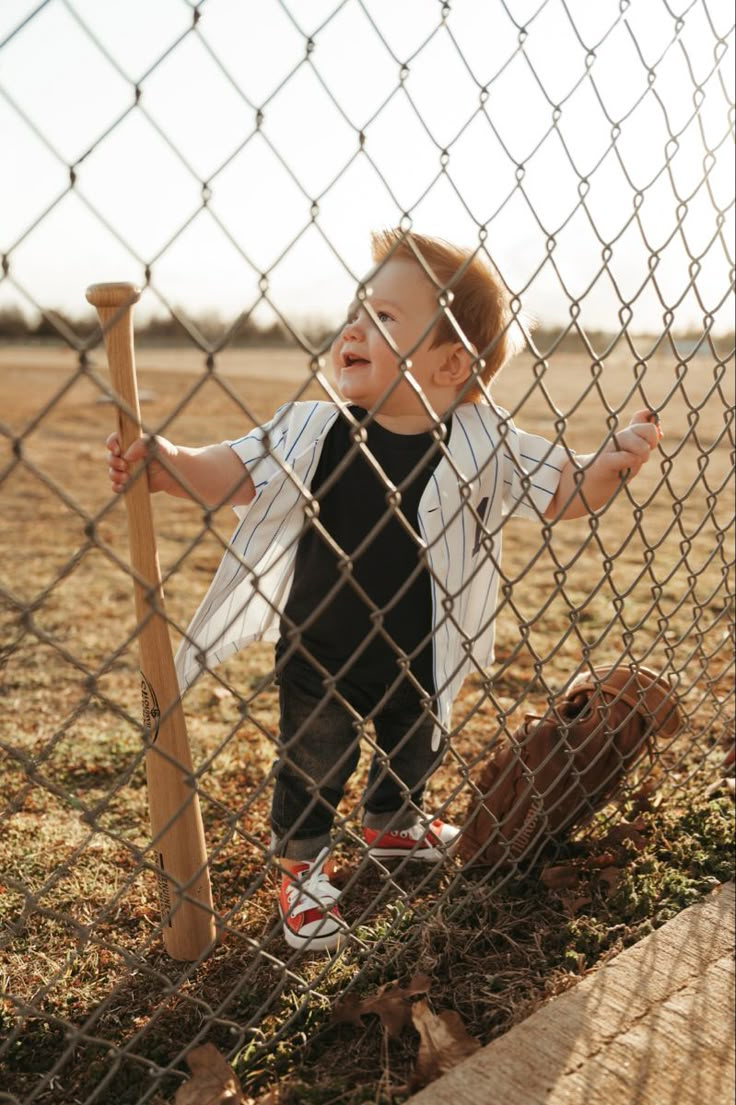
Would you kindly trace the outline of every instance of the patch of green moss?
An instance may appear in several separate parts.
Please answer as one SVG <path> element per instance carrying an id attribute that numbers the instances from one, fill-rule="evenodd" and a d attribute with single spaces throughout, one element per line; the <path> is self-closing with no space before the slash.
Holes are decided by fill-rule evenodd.
<path id="1" fill-rule="evenodd" d="M 645 936 L 724 882 L 733 880 L 736 870 L 733 841 L 734 831 L 734 808 L 731 799 L 723 798 L 708 802 L 702 801 L 677 814 L 649 814 L 644 847 L 638 852 L 631 850 L 622 857 L 615 888 L 608 895 L 594 894 L 590 906 L 583 914 L 568 921 L 558 933 L 551 933 L 549 949 L 567 969 L 592 966 L 604 954 L 617 946 L 626 947 Z"/>

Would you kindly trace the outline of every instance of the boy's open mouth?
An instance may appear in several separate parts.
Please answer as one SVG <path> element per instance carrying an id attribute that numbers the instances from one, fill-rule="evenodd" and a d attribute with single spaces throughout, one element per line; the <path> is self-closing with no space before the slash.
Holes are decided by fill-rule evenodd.
<path id="1" fill-rule="evenodd" d="M 355 365 L 363 365 L 369 363 L 367 359 L 353 354 L 348 353 L 343 355 L 343 362 L 345 367 L 351 367 Z"/>

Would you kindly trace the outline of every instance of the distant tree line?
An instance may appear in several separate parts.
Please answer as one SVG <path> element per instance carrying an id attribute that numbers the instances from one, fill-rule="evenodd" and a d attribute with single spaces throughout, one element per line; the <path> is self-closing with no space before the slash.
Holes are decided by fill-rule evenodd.
<path id="1" fill-rule="evenodd" d="M 0 308 L 0 340 L 20 342 L 34 341 L 45 342 L 63 342 L 69 332 L 84 340 L 94 333 L 98 326 L 93 315 L 76 317 L 62 311 L 50 310 L 33 320 L 17 307 Z M 186 326 L 191 325 L 192 331 L 208 341 L 214 341 L 222 337 L 232 324 L 213 314 L 201 314 L 191 318 L 181 311 L 180 318 L 172 314 L 136 320 L 136 338 L 144 344 L 178 345 L 191 343 L 192 337 Z M 249 318 L 240 321 L 234 329 L 230 340 L 233 345 L 294 345 L 295 341 L 288 328 L 278 321 L 265 325 Z M 322 335 L 326 328 L 308 327 L 308 337 L 312 340 Z"/>
<path id="2" fill-rule="evenodd" d="M 543 355 L 559 352 L 587 353 L 589 347 L 597 357 L 603 356 L 617 337 L 616 349 L 621 349 L 621 337 L 616 334 L 600 330 L 585 330 L 585 340 L 578 329 L 574 328 L 565 332 L 546 327 L 535 327 L 532 332 L 532 339 L 535 347 Z M 723 358 L 733 353 L 735 336 L 733 331 L 714 335 L 705 333 L 702 329 L 690 328 L 671 332 L 680 355 L 689 356 L 696 352 L 708 353 L 711 341 L 715 347 L 719 357 Z M 638 353 L 645 356 L 656 347 L 660 352 L 667 352 L 668 343 L 661 333 L 647 333 L 628 331 Z"/>
<path id="3" fill-rule="evenodd" d="M 52 310 L 34 320 L 17 307 L 0 308 L 0 341 L 23 342 L 63 342 L 69 332 L 84 341 L 97 329 L 93 315 L 73 317 L 63 312 Z M 236 346 L 293 346 L 298 343 L 286 326 L 277 320 L 267 325 L 257 322 L 252 318 L 244 318 L 236 325 L 227 343 Z M 185 324 L 174 315 L 169 314 L 136 321 L 136 336 L 139 343 L 154 345 L 187 345 L 193 340 Z M 578 330 L 572 329 L 563 335 L 561 329 L 538 325 L 533 331 L 534 346 L 544 354 L 552 350 L 563 352 L 584 352 L 586 348 Z M 206 341 L 220 341 L 230 324 L 214 313 L 202 313 L 191 319 L 182 311 L 181 316 Z M 707 352 L 709 342 L 701 330 L 690 329 L 674 334 L 678 347 L 688 355 L 700 348 Z M 331 329 L 327 323 L 316 323 L 299 326 L 301 331 L 313 345 L 320 345 L 330 339 Z M 587 342 L 597 355 L 601 355 L 611 344 L 614 335 L 601 330 L 586 330 L 585 335 Z M 722 357 L 734 347 L 734 332 L 717 335 L 713 340 Z M 636 334 L 635 342 L 642 351 L 653 348 L 662 335 Z"/>

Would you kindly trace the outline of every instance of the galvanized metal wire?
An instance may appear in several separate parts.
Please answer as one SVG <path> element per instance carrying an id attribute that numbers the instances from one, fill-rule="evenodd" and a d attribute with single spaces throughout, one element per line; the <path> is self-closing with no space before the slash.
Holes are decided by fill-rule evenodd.
<path id="1" fill-rule="evenodd" d="M 120 820 L 118 807 L 145 759 L 142 740 L 101 796 L 89 802 L 56 780 L 55 759 L 80 721 L 99 711 L 119 733 L 146 735 L 134 700 L 122 705 L 105 680 L 135 646 L 139 625 L 119 636 L 102 663 L 87 658 L 74 633 L 59 634 L 47 616 L 64 587 L 99 553 L 127 587 L 133 577 L 127 559 L 102 535 L 116 505 L 111 499 L 92 511 L 65 479 L 34 458 L 33 438 L 81 383 L 114 400 L 99 354 L 101 335 L 81 336 L 53 310 L 15 259 L 70 194 L 136 263 L 143 283 L 202 354 L 202 369 L 150 431 L 161 433 L 196 405 L 205 387 L 214 386 L 239 414 L 231 436 L 259 422 L 258 412 L 221 369 L 221 356 L 260 307 L 267 306 L 303 354 L 304 374 L 291 396 L 337 397 L 325 365 L 331 337 L 311 341 L 272 293 L 272 277 L 309 229 L 317 232 L 328 251 L 350 272 L 340 241 L 323 228 L 320 206 L 355 162 L 366 163 L 392 197 L 390 171 L 373 152 L 369 127 L 396 100 L 416 116 L 438 158 L 426 195 L 441 179 L 475 220 L 453 175 L 454 144 L 478 121 L 488 128 L 511 162 L 515 160 L 488 99 L 514 59 L 550 107 L 550 122 L 516 169 L 513 187 L 478 230 L 477 251 L 493 264 L 492 235 L 513 198 L 526 201 L 546 242 L 544 257 L 510 288 L 513 330 L 522 329 L 533 362 L 528 387 L 507 406 L 522 425 L 532 404 L 540 405 L 554 441 L 574 446 L 573 422 L 595 403 L 605 445 L 633 405 L 685 411 L 686 427 L 665 440 L 645 498 L 623 483 L 613 503 L 588 518 L 573 545 L 559 543 L 557 525 L 540 518 L 526 561 L 498 564 L 501 585 L 495 618 L 515 627 L 515 635 L 502 639 L 493 671 L 476 662 L 451 730 L 438 816 L 477 793 L 477 767 L 527 707 L 544 713 L 561 687 L 560 671 L 588 670 L 597 660 L 653 666 L 671 678 L 685 715 L 684 731 L 636 774 L 637 787 L 655 775 L 666 794 L 686 793 L 693 776 L 713 768 L 733 722 L 733 476 L 732 354 L 714 334 L 715 317 L 734 291 L 731 282 L 716 303 L 701 298 L 699 276 L 714 252 L 732 257 L 726 227 L 735 199 L 718 196 L 711 183 L 717 157 L 733 136 L 733 103 L 726 73 L 734 30 L 714 0 L 691 0 L 678 11 L 662 0 L 672 34 L 657 58 L 649 56 L 628 23 L 629 1 L 622 0 L 602 39 L 587 42 L 570 0 L 554 5 L 585 53 L 585 70 L 559 101 L 551 95 L 529 56 L 528 36 L 553 0 L 545 0 L 522 21 L 510 0 L 497 5 L 516 29 L 516 48 L 488 81 L 479 79 L 453 32 L 453 4 L 436 4 L 436 23 L 409 57 L 399 56 L 388 39 L 380 11 L 366 0 L 342 0 L 308 33 L 298 6 L 273 0 L 304 43 L 303 55 L 261 104 L 253 101 L 207 37 L 208 4 L 185 1 L 192 20 L 141 73 L 133 76 L 96 32 L 76 0 L 43 0 L 5 33 L 0 54 L 54 7 L 61 8 L 129 90 L 130 101 L 73 162 L 62 155 L 56 135 L 38 126 L 9 85 L 0 87 L 3 103 L 69 178 L 63 189 L 49 193 L 34 217 L 1 243 L 3 284 L 46 320 L 78 360 L 19 428 L 0 412 L 0 494 L 24 477 L 77 520 L 82 538 L 31 597 L 19 583 L 0 584 L 4 632 L 0 659 L 7 667 L 23 648 L 53 657 L 53 666 L 75 673 L 81 691 L 73 708 L 25 740 L 6 726 L 0 747 L 12 785 L 0 808 L 4 837 L 31 805 L 54 800 L 76 827 L 63 863 L 39 879 L 10 856 L 1 881 L 12 900 L 2 937 L 2 954 L 21 955 L 29 922 L 41 918 L 68 937 L 68 954 L 32 985 L 5 988 L 0 1060 L 15 1079 L 0 1100 L 19 1105 L 77 1100 L 87 1105 L 119 1099 L 121 1071 L 144 1070 L 149 1083 L 129 1101 L 153 1102 L 168 1077 L 181 1075 L 182 1054 L 216 1032 L 231 1056 L 247 1048 L 251 1063 L 276 1049 L 314 1004 L 333 1002 L 337 977 L 344 992 L 359 985 L 375 956 L 405 949 L 406 934 L 440 923 L 485 884 L 503 886 L 515 873 L 489 870 L 470 882 L 453 864 L 405 882 L 406 863 L 385 871 L 368 899 L 359 893 L 370 859 L 356 824 L 359 802 L 339 809 L 335 825 L 338 851 L 351 859 L 342 894 L 359 902 L 349 920 L 355 940 L 349 951 L 306 966 L 280 939 L 281 922 L 271 905 L 276 861 L 259 818 L 273 781 L 267 771 L 243 789 L 238 807 L 223 803 L 214 782 L 244 725 L 276 756 L 278 735 L 260 707 L 273 689 L 274 667 L 266 661 L 247 687 L 237 680 L 237 665 L 212 669 L 208 688 L 236 707 L 193 771 L 209 838 L 215 897 L 220 869 L 240 849 L 248 858 L 238 893 L 218 907 L 218 924 L 239 965 L 215 1006 L 200 997 L 197 983 L 206 964 L 177 965 L 160 955 L 161 923 L 150 922 L 143 940 L 116 936 L 144 878 L 153 884 L 158 868 L 140 803 L 135 826 Z M 200 192 L 200 202 L 152 256 L 135 249 L 95 197 L 78 187 L 79 166 L 132 116 L 143 117 Z M 195 38 L 242 105 L 244 124 L 225 158 L 205 179 L 146 106 L 146 84 L 189 38 Z M 206 335 L 170 298 L 157 276 L 159 261 L 205 208 L 237 256 L 258 278 L 258 294 L 216 339 Z M 249 244 L 210 206 L 222 173 L 255 140 L 264 144 L 309 207 L 309 218 L 263 269 L 255 262 Z M 302 69 L 308 70 L 356 140 L 354 150 L 320 194 L 311 195 L 290 163 L 290 152 L 269 132 L 269 109 Z M 361 10 L 369 32 L 395 66 L 395 85 L 371 118 L 356 126 L 320 66 L 319 38 L 347 7 Z M 441 143 L 411 95 L 410 67 L 438 40 L 462 64 L 478 93 L 453 141 Z M 555 138 L 576 181 L 576 197 L 561 224 L 544 226 L 525 187 L 528 169 L 549 137 Z M 613 32 L 627 34 L 648 82 L 623 117 L 613 117 L 597 84 L 597 56 Z M 47 903 L 96 847 L 126 857 L 103 907 L 90 913 L 69 894 L 64 907 Z M 646 181 L 628 161 L 620 137 L 641 106 L 657 105 L 669 133 L 656 172 Z M 552 271 L 568 302 L 569 318 L 544 349 L 524 324 L 522 311 L 542 270 Z M 555 256 L 556 241 L 578 216 L 584 218 L 600 247 L 600 266 L 585 289 L 575 294 Z M 610 133 L 594 164 L 579 166 L 563 127 L 565 112 L 583 90 L 594 97 Z M 630 211 L 614 234 L 602 232 L 589 205 L 589 194 L 607 157 L 614 157 L 631 195 Z M 204 545 L 227 548 L 214 508 L 202 506 L 166 567 L 164 586 L 175 585 Z M 107 992 L 90 1007 L 65 1016 L 51 997 L 93 954 L 110 983 Z M 684 58 L 692 84 L 692 112 L 674 125 L 657 83 L 658 70 L 673 53 Z M 550 365 L 573 338 L 585 353 L 588 369 L 572 407 L 557 409 Z M 646 242 L 650 262 L 633 294 L 616 284 L 615 247 L 633 230 Z M 589 296 L 602 279 L 610 282 L 618 305 L 602 350 L 580 319 Z M 648 240 L 640 208 L 664 178 L 677 198 L 667 238 L 656 245 Z M 199 1028 L 169 1055 L 148 1045 L 165 1027 L 172 998 L 181 1001 Z M 156 1009 L 115 1035 L 116 1012 L 143 978 L 164 996 Z M 672 166 L 682 143 L 698 135 L 703 170 L 691 190 L 682 192 Z M 663 255 L 673 241 L 687 253 L 677 299 L 662 291 L 658 275 Z M 33 1071 L 18 1072 L 13 1063 L 32 1024 L 54 1041 Z M 696 17 L 711 35 L 711 64 L 695 73 L 683 32 Z M 661 331 L 644 340 L 632 326 L 637 301 L 645 291 L 661 304 Z M 354 716 L 364 753 L 382 755 L 369 724 L 343 696 L 327 670 L 324 689 Z M 706 197 L 712 213 L 712 234 L 695 250 L 687 237 L 687 212 Z M 678 308 L 691 293 L 703 309 L 698 341 L 687 345 L 678 333 Z M 97 1071 L 81 1098 L 68 1092 L 80 1053 L 96 1055 Z M 366 547 L 392 516 L 412 535 L 398 489 L 387 486 L 387 515 L 365 539 Z M 406 661 L 382 625 L 382 611 L 361 590 L 344 556 L 345 581 L 370 606 L 380 638 Z M 659 355 L 674 365 L 670 392 L 657 394 L 647 365 Z M 623 354 L 634 370 L 627 386 L 611 388 L 605 364 Z M 605 523 L 608 511 L 626 511 L 632 522 L 625 539 L 614 544 Z M 542 606 L 529 608 L 527 581 L 542 570 L 549 581 Z M 494 537 L 482 515 L 471 506 L 479 543 L 492 555 Z M 716 101 L 724 124 L 717 135 L 705 129 L 701 108 Z M 666 503 L 669 513 L 659 530 L 648 518 L 648 508 Z M 394 196 L 397 223 L 409 231 L 413 216 Z M 358 431 L 353 448 L 381 471 Z M 168 613 L 172 633 L 181 638 L 187 624 Z M 687 487 L 678 476 L 686 457 L 694 474 Z M 484 727 L 484 741 L 464 739 L 474 726 Z M 436 449 L 452 462 L 438 426 Z M 695 369 L 701 382 L 708 367 L 706 388 L 690 387 Z M 313 509 L 310 522 L 334 545 Z M 630 599 L 647 597 L 631 617 Z M 333 474 L 339 480 L 352 455 Z"/>

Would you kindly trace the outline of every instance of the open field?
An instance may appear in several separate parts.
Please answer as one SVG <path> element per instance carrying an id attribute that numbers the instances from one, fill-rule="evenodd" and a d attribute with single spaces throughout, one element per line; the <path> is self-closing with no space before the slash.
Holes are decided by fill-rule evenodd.
<path id="1" fill-rule="evenodd" d="M 551 527 L 513 520 L 506 528 L 503 560 L 509 597 L 498 618 L 496 677 L 490 694 L 470 678 L 456 707 L 453 753 L 431 782 L 431 796 L 459 821 L 465 806 L 460 763 L 472 765 L 499 730 L 544 707 L 549 693 L 561 689 L 585 657 L 598 664 L 632 659 L 675 677 L 688 724 L 642 773 L 661 782 L 662 803 L 639 800 L 645 846 L 616 852 L 614 889 L 588 874 L 571 896 L 528 879 L 505 887 L 469 882 L 452 872 L 384 881 L 366 870 L 349 888 L 343 911 L 362 937 L 364 950 L 298 963 L 281 940 L 268 873 L 262 869 L 277 718 L 270 646 L 253 646 L 197 685 L 184 701 L 196 766 L 207 765 L 199 783 L 217 907 L 225 919 L 226 938 L 206 963 L 188 969 L 160 952 L 154 877 L 146 868 L 147 812 L 137 715 L 138 671 L 124 504 L 108 494 L 103 441 L 114 425 L 113 409 L 104 400 L 102 353 L 82 372 L 72 351 L 37 346 L 0 350 L 0 639 L 1 905 L 5 931 L 0 956 L 7 1047 L 0 1051 L 0 1083 L 20 1100 L 38 1086 L 40 1103 L 168 1101 L 179 1079 L 164 1072 L 196 1038 L 237 1053 L 243 1081 L 258 1087 L 283 1078 L 282 1103 L 389 1101 L 387 1041 L 370 1028 L 354 1046 L 347 1026 L 329 1027 L 329 1004 L 359 970 L 368 986 L 420 969 L 432 974 L 439 1003 L 459 1009 L 470 1031 L 485 1042 L 720 878 L 728 878 L 728 801 L 705 802 L 733 734 L 733 374 L 703 355 L 682 366 L 662 353 L 644 367 L 618 352 L 597 371 L 583 355 L 554 357 L 542 376 L 527 357 L 509 365 L 495 387 L 496 398 L 524 428 L 551 437 L 564 420 L 566 444 L 582 452 L 596 447 L 615 413 L 657 408 L 665 434 L 660 453 L 600 516 Z M 241 435 L 291 396 L 321 394 L 300 351 L 227 350 L 210 371 L 196 350 L 140 350 L 138 358 L 146 427 L 192 445 Z M 183 630 L 204 593 L 234 522 L 224 509 L 206 523 L 196 505 L 158 498 L 155 513 L 170 617 Z M 339 1076 L 316 1046 L 308 1090 L 290 1091 L 289 1049 L 306 1046 L 314 1033 L 329 1048 L 354 1051 L 354 1065 Z M 390 1053 L 397 1082 L 407 1075 L 408 1050 Z M 359 803 L 362 771 L 340 809 L 349 816 Z M 567 858 L 587 855 L 585 842 L 572 846 Z"/>

